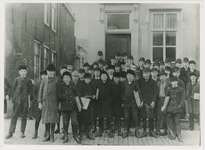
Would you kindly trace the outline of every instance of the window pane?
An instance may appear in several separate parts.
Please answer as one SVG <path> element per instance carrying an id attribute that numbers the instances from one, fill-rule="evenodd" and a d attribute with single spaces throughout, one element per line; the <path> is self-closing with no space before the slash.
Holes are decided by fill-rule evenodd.
<path id="1" fill-rule="evenodd" d="M 153 17 L 153 28 L 155 29 L 159 29 L 164 27 L 164 15 L 162 14 L 154 14 Z"/>
<path id="2" fill-rule="evenodd" d="M 163 44 L 163 32 L 153 32 L 153 46 L 162 46 Z"/>
<path id="3" fill-rule="evenodd" d="M 173 29 L 177 27 L 177 14 L 166 14 L 166 28 L 168 28 Z"/>
<path id="4" fill-rule="evenodd" d="M 175 32 L 169 31 L 171 32 L 166 32 L 166 46 L 176 46 L 176 32 Z"/>
<path id="5" fill-rule="evenodd" d="M 170 58 L 171 61 L 175 61 L 176 59 L 176 47 L 167 47 L 166 50 L 166 58 Z"/>
<path id="6" fill-rule="evenodd" d="M 163 61 L 163 48 L 161 47 L 154 47 L 153 50 L 153 59 L 154 63 L 156 61 Z"/>
<path id="7" fill-rule="evenodd" d="M 129 29 L 129 14 L 108 14 L 107 17 L 108 18 L 107 21 L 108 22 L 107 27 L 109 29 Z"/>

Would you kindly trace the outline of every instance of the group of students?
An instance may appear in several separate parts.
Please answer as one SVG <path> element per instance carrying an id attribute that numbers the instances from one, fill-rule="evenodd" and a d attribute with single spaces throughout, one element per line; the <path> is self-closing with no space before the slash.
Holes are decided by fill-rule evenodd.
<path id="1" fill-rule="evenodd" d="M 28 68 L 24 65 L 19 66 L 19 72 L 20 76 L 15 79 L 13 86 L 13 95 L 12 100 L 14 104 L 13 114 L 8 135 L 6 136 L 6 140 L 12 137 L 16 127 L 17 119 L 20 112 L 22 120 L 21 126 L 22 138 L 24 138 L 27 118 L 28 102 L 28 97 L 30 94 L 30 100 L 37 104 L 36 112 L 35 129 L 33 139 L 38 138 L 38 131 L 40 120 L 45 126 L 45 130 L 43 142 L 49 141 L 54 142 L 54 133 L 60 132 L 60 116 L 62 116 L 63 124 L 63 135 L 62 139 L 64 143 L 68 142 L 68 133 L 69 123 L 71 119 L 73 138 L 79 143 L 83 143 L 84 135 L 93 140 L 97 137 L 101 137 L 104 132 L 108 131 L 108 136 L 113 139 L 115 131 L 124 138 L 128 137 L 130 132 L 130 128 L 135 128 L 135 137 L 140 138 L 150 135 L 155 138 L 159 136 L 167 135 L 172 140 L 177 138 L 179 142 L 182 142 L 180 120 L 185 104 L 188 109 L 190 124 L 190 130 L 194 130 L 194 118 L 200 123 L 199 109 L 200 107 L 199 95 L 200 91 L 199 76 L 199 71 L 195 70 L 196 63 L 192 59 L 190 62 L 186 56 L 183 60 L 183 64 L 181 59 L 177 59 L 175 64 L 172 68 L 170 59 L 152 64 L 150 59 L 140 58 L 138 66 L 134 65 L 133 56 L 129 57 L 125 53 L 122 57 L 117 54 L 107 63 L 103 58 L 102 52 L 98 52 L 99 59 L 91 65 L 85 63 L 81 69 L 73 71 L 72 65 L 65 66 L 61 66 L 60 73 L 60 77 L 55 76 L 56 69 L 53 64 L 49 64 L 45 70 L 41 71 L 41 79 L 33 88 L 31 79 L 26 76 Z M 56 123 L 58 129 L 54 132 Z M 160 131 L 163 127 L 164 132 Z M 147 133 L 147 126 L 149 129 Z"/>

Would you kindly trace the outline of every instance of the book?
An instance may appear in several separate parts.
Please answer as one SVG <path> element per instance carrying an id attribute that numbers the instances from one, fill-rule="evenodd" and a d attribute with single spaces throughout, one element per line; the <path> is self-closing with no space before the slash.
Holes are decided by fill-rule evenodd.
<path id="1" fill-rule="evenodd" d="M 83 109 L 87 110 L 88 106 L 89 106 L 90 100 L 89 98 L 81 97 L 81 100 L 83 104 L 82 110 Z"/>
<path id="2" fill-rule="evenodd" d="M 82 108 L 81 105 L 79 97 L 76 97 L 76 103 L 79 111 L 81 111 Z"/>
<path id="3" fill-rule="evenodd" d="M 194 93 L 194 99 L 199 100 L 200 98 L 200 94 L 198 93 Z"/>
<path id="4" fill-rule="evenodd" d="M 142 105 L 139 95 L 138 91 L 136 92 L 137 91 L 133 91 L 134 93 L 135 100 L 138 107 L 140 107 Z"/>

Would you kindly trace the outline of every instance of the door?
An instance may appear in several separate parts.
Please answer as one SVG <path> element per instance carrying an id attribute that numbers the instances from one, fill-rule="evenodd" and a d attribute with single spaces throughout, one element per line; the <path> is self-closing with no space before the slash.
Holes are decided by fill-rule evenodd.
<path id="1" fill-rule="evenodd" d="M 114 57 L 117 52 L 119 52 L 121 54 L 125 52 L 129 55 L 127 56 L 131 55 L 131 34 L 107 34 L 106 37 L 106 60 L 109 61 L 110 61 L 111 58 Z"/>

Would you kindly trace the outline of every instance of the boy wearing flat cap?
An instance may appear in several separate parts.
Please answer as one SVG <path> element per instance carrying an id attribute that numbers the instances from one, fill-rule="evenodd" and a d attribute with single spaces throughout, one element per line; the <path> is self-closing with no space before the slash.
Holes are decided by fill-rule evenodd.
<path id="1" fill-rule="evenodd" d="M 139 59 L 139 63 L 137 69 L 138 70 L 140 71 L 140 78 L 144 77 L 143 76 L 143 71 L 145 63 L 145 59 L 146 58 L 142 57 Z"/>
<path id="2" fill-rule="evenodd" d="M 108 79 L 109 81 L 113 81 L 113 73 L 115 72 L 114 67 L 113 65 L 108 65 L 107 71 L 108 75 Z"/>
<path id="3" fill-rule="evenodd" d="M 75 84 L 73 83 L 75 82 L 71 82 L 71 76 L 70 72 L 66 71 L 65 71 L 62 76 L 63 80 L 64 81 L 59 84 L 58 97 L 58 99 L 61 105 L 61 110 L 63 118 L 63 122 L 64 136 L 63 143 L 67 143 L 68 141 L 68 134 L 69 120 L 71 119 L 72 128 L 73 134 L 73 136 L 77 143 L 81 143 L 78 137 L 77 128 L 77 111 L 76 113 L 77 107 L 76 102 L 75 100 L 78 95 L 77 89 Z"/>
<path id="4" fill-rule="evenodd" d="M 88 64 L 87 62 L 83 64 L 83 68 L 85 71 L 85 73 L 88 73 L 89 67 L 89 62 Z"/>
<path id="5" fill-rule="evenodd" d="M 36 105 L 36 112 L 35 117 L 36 115 L 35 120 L 35 131 L 33 136 L 32 139 L 36 139 L 38 135 L 38 131 L 39 125 L 42 117 L 41 113 L 42 115 L 42 109 L 41 111 L 38 107 L 38 97 L 39 93 L 40 85 L 43 79 L 49 77 L 47 76 L 47 72 L 46 70 L 42 70 L 40 73 L 41 79 L 42 80 L 38 81 L 34 88 L 34 98 Z"/>
<path id="6" fill-rule="evenodd" d="M 144 131 L 145 131 L 143 136 L 146 136 L 146 126 L 147 120 L 148 118 L 149 130 L 149 135 L 153 137 L 157 138 L 157 137 L 154 132 L 154 121 L 155 117 L 154 112 L 155 105 L 157 98 L 157 93 L 158 93 L 157 89 L 157 85 L 155 81 L 150 77 L 150 72 L 152 71 L 148 68 L 144 68 L 143 73 L 143 79 L 142 77 L 139 81 L 140 88 L 142 92 L 143 105 L 140 112 L 140 116 L 142 120 L 143 124 L 143 127 Z"/>
<path id="7" fill-rule="evenodd" d="M 14 105 L 13 108 L 13 113 L 10 124 L 9 132 L 5 139 L 7 139 L 11 138 L 15 132 L 16 125 L 17 121 L 19 115 L 21 115 L 21 138 L 24 138 L 25 136 L 24 132 L 25 132 L 27 120 L 27 115 L 29 106 L 28 105 L 28 97 L 30 94 L 30 100 L 32 100 L 33 96 L 33 87 L 32 82 L 30 78 L 26 76 L 27 74 L 27 67 L 24 65 L 20 65 L 18 69 L 19 71 L 19 77 L 15 78 L 12 88 L 12 94 L 13 96 L 12 101 Z"/>
<path id="8" fill-rule="evenodd" d="M 190 80 L 189 75 L 190 71 L 189 64 L 189 60 L 186 56 L 183 60 L 183 67 L 181 68 L 180 77 L 179 75 L 180 79 L 184 82 L 186 88 L 187 88 L 187 84 L 188 84 Z"/>
<path id="9" fill-rule="evenodd" d="M 90 101 L 88 105 L 87 109 L 82 108 L 81 113 L 81 117 L 80 136 L 80 140 L 83 141 L 83 136 L 84 130 L 88 139 L 94 140 L 95 139 L 91 131 L 92 125 L 94 121 L 94 106 L 95 94 L 95 90 L 93 84 L 91 84 L 91 74 L 87 73 L 85 73 L 84 77 L 84 81 L 82 85 L 79 89 L 79 97 L 82 98 L 82 97 L 90 99 Z M 85 100 L 81 99 L 82 102 Z"/>
<path id="10" fill-rule="evenodd" d="M 151 60 L 149 59 L 148 58 L 145 62 L 145 68 L 150 68 L 151 66 Z"/>
<path id="11" fill-rule="evenodd" d="M 135 74 L 133 70 L 128 70 L 127 73 L 127 80 L 125 80 L 122 84 L 122 100 L 124 112 L 124 126 L 125 130 L 123 134 L 123 138 L 129 137 L 128 136 L 129 132 L 128 131 L 130 118 L 131 116 L 132 115 L 135 128 L 135 136 L 137 137 L 136 133 L 139 127 L 139 119 L 138 115 L 139 111 L 137 104 L 135 100 L 135 97 L 134 92 L 138 92 L 141 99 L 142 101 L 142 97 L 140 88 L 138 82 L 137 82 L 134 80 L 135 76 Z"/>
<path id="12" fill-rule="evenodd" d="M 156 68 L 152 68 L 151 71 L 151 76 L 152 78 L 156 83 L 160 81 L 160 79 L 158 77 L 158 71 L 160 71 Z"/>
<path id="13" fill-rule="evenodd" d="M 180 70 L 179 67 L 173 67 L 172 72 L 173 77 L 177 77 L 178 81 L 178 85 L 184 89 L 185 91 L 185 86 L 183 81 L 179 78 L 180 74 Z M 171 84 L 170 83 L 170 85 L 171 85 Z"/>
<path id="14" fill-rule="evenodd" d="M 200 95 L 199 97 L 200 91 L 200 85 L 198 81 L 197 83 L 197 74 L 195 72 L 191 72 L 190 74 L 190 78 L 191 82 L 189 84 L 188 82 L 187 89 L 187 94 L 189 113 L 189 128 L 190 130 L 194 130 L 194 117 L 197 121 L 199 126 L 200 126 Z"/>
<path id="15" fill-rule="evenodd" d="M 167 119 L 168 123 L 168 126 L 171 130 L 172 131 L 170 136 L 168 137 L 172 140 L 176 138 L 177 136 L 179 142 L 184 142 L 182 141 L 181 132 L 181 128 L 180 121 L 182 110 L 183 105 L 184 107 L 185 99 L 185 90 L 179 86 L 178 85 L 178 78 L 176 77 L 172 77 L 171 80 L 171 87 L 168 87 L 168 88 L 165 93 L 165 100 L 164 104 L 161 109 L 162 113 L 163 112 L 166 110 Z"/>

